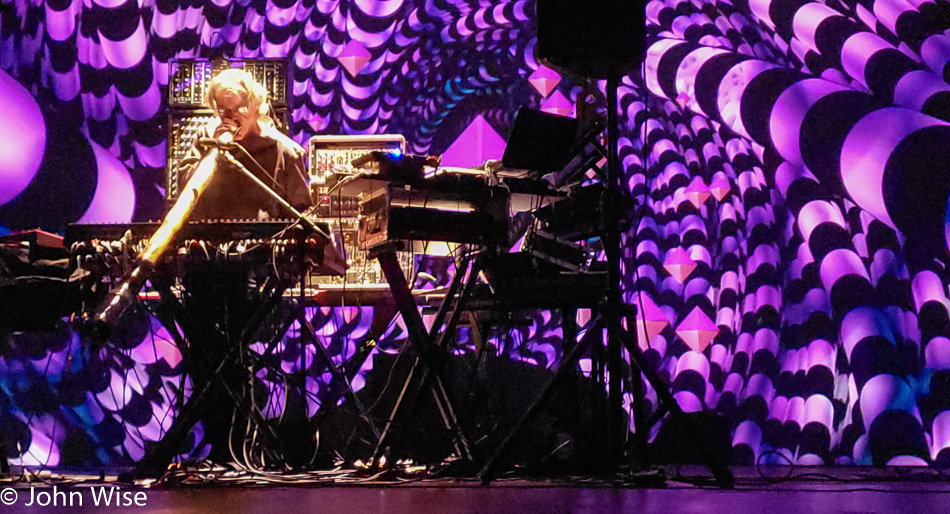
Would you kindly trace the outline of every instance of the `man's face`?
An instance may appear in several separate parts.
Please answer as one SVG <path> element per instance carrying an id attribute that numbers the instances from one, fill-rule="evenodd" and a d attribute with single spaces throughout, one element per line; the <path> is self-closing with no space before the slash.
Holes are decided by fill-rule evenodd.
<path id="1" fill-rule="evenodd" d="M 235 140 L 240 140 L 248 133 L 257 129 L 257 114 L 256 109 L 251 109 L 248 103 L 248 98 L 245 91 L 231 88 L 223 88 L 216 93 L 215 98 L 217 109 L 217 113 L 223 124 L 232 125 L 236 128 Z"/>

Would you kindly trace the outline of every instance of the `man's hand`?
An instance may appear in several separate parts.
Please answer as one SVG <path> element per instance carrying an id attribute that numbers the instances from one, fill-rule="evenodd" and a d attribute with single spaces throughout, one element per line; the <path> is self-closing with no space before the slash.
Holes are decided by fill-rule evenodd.
<path id="1" fill-rule="evenodd" d="M 214 139 L 221 141 L 222 137 L 227 138 L 226 134 L 230 134 L 232 141 L 235 134 L 239 129 L 238 125 L 234 121 L 226 119 L 222 119 L 218 126 L 216 128 L 213 135 Z"/>

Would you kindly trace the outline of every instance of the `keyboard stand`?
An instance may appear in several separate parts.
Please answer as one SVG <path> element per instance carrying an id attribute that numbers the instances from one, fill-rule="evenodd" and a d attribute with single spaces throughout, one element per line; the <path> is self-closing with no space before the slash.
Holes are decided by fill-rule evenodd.
<path id="1" fill-rule="evenodd" d="M 437 314 L 431 330 L 427 332 L 396 254 L 399 247 L 398 243 L 388 242 L 372 250 L 372 254 L 378 261 L 387 280 L 398 311 L 402 316 L 407 328 L 410 343 L 417 353 L 416 360 L 406 379 L 380 437 L 372 458 L 373 465 L 378 466 L 381 457 L 390 452 L 397 444 L 396 427 L 403 426 L 411 416 L 420 395 L 430 390 L 438 409 L 444 428 L 452 433 L 453 447 L 458 457 L 470 463 L 473 459 L 471 446 L 457 419 L 456 410 L 445 386 L 444 366 L 446 361 L 445 346 L 449 339 L 445 334 L 450 334 L 457 325 L 462 310 L 459 302 L 464 299 L 463 281 L 466 274 L 470 277 L 464 289 L 469 290 L 477 275 L 476 266 L 468 274 L 471 258 L 465 257 L 458 266 L 451 286 Z M 445 331 L 440 337 L 439 330 L 454 303 L 455 307 Z"/>

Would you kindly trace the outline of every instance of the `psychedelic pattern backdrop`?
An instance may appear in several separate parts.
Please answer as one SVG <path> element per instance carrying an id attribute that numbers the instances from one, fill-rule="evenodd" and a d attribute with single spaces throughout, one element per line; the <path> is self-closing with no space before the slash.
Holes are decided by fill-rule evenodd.
<path id="1" fill-rule="evenodd" d="M 621 81 L 622 137 L 619 144 L 627 184 L 641 206 L 623 244 L 624 299 L 640 304 L 640 343 L 671 384 L 685 411 L 713 410 L 731 420 L 735 463 L 922 464 L 950 459 L 950 341 L 947 264 L 950 172 L 950 3 L 943 0 L 651 0 L 645 4 L 648 37 L 645 63 Z M 520 105 L 568 115 L 582 88 L 535 60 L 534 1 L 420 0 L 197 0 L 181 3 L 146 0 L 0 0 L 0 226 L 60 230 L 67 222 L 148 219 L 161 212 L 169 63 L 185 57 L 287 58 L 291 67 L 290 134 L 301 143 L 314 134 L 403 133 L 415 153 L 447 153 L 475 132 L 491 143 L 506 134 Z M 162 325 L 146 316 L 95 360 L 79 359 L 79 338 L 67 327 L 55 334 L 7 334 L 0 359 L 0 423 L 12 462 L 51 466 L 130 462 L 141 458 L 144 441 L 158 440 L 173 420 L 172 397 L 189 393 L 177 350 Z M 561 333 L 554 315 L 543 312 L 493 346 L 535 366 L 555 367 L 561 354 Z M 374 312 L 354 307 L 307 312 L 323 341 L 341 361 L 366 334 Z M 293 326 L 281 344 L 283 366 L 307 366 L 312 412 L 321 407 L 320 384 L 328 381 L 326 363 L 300 358 Z M 403 337 L 395 322 L 374 351 L 394 351 Z M 498 152 L 485 142 L 478 155 Z M 193 451 L 202 452 L 198 430 Z"/>

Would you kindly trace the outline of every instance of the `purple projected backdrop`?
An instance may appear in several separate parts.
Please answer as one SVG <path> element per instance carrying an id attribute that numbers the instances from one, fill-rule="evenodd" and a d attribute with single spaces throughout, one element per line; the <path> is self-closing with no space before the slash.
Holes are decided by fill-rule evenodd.
<path id="1" fill-rule="evenodd" d="M 624 125 L 619 146 L 629 188 L 643 202 L 642 221 L 623 239 L 624 298 L 640 304 L 639 341 L 687 411 L 713 410 L 731 419 L 735 463 L 918 464 L 950 462 L 950 313 L 948 262 L 950 161 L 950 2 L 737 0 L 650 1 L 646 5 L 648 48 L 643 70 L 623 78 L 619 94 Z M 164 102 L 170 59 L 196 57 L 287 58 L 291 65 L 291 135 L 301 143 L 314 134 L 403 133 L 413 153 L 446 153 L 450 158 L 494 157 L 518 107 L 528 106 L 568 115 L 581 88 L 535 61 L 534 1 L 300 0 L 174 2 L 2 0 L 0 10 L 0 138 L 17 141 L 16 151 L 0 150 L 0 226 L 60 228 L 70 221 L 123 221 L 155 217 L 159 211 L 165 149 Z M 155 320 L 143 319 L 138 334 L 99 361 L 75 369 L 76 336 L 67 331 L 52 337 L 15 336 L 13 351 L 0 357 L 0 420 L 11 457 L 28 464 L 114 463 L 140 459 L 143 442 L 157 440 L 175 414 L 170 402 L 181 382 L 180 356 Z M 552 313 L 538 312 L 531 326 L 488 338 L 497 351 L 533 365 L 556 367 L 563 337 Z M 306 315 L 336 359 L 348 359 L 377 314 L 365 308 L 314 309 Z M 288 372 L 307 368 L 311 415 L 329 400 L 328 368 L 310 353 L 300 360 L 299 327 L 291 327 L 272 363 Z M 394 322 L 376 351 L 392 351 L 405 336 Z M 279 400 L 282 385 L 264 374 L 257 378 Z M 445 268 L 422 270 L 444 284 Z M 279 402 L 266 415 L 279 416 Z M 192 451 L 203 453 L 199 436 Z M 462 333 L 459 352 L 469 347 Z"/>

